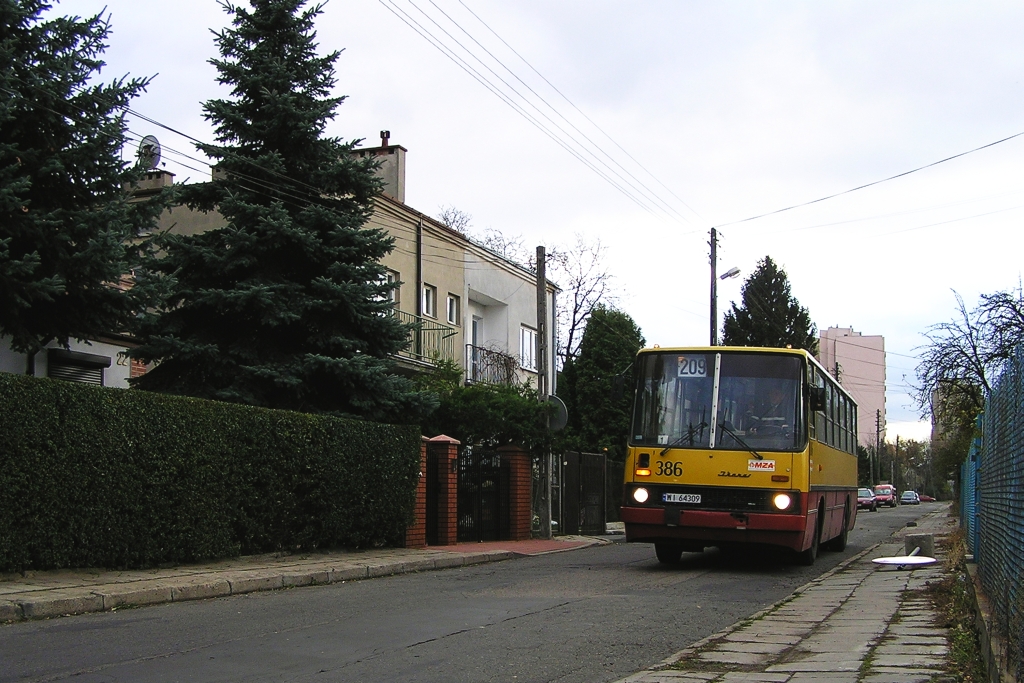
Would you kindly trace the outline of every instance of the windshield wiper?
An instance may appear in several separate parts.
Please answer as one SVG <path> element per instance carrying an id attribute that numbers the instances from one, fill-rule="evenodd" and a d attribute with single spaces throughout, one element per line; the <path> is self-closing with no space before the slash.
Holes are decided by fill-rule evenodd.
<path id="1" fill-rule="evenodd" d="M 764 460 L 763 456 L 753 449 L 744 441 L 731 429 L 727 427 L 725 422 L 718 425 L 721 430 L 729 435 L 759 460 Z"/>
<path id="2" fill-rule="evenodd" d="M 687 441 L 691 447 L 694 445 L 694 437 L 699 434 L 702 438 L 703 429 L 710 425 L 702 420 L 699 424 L 695 425 L 689 423 L 687 427 L 687 433 L 681 436 L 669 444 L 661 451 L 660 455 L 663 456 L 671 449 L 680 445 Z"/>

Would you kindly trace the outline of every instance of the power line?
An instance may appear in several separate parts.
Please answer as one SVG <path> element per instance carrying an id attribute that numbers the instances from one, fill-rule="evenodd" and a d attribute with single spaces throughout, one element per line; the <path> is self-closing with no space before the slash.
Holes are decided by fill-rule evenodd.
<path id="1" fill-rule="evenodd" d="M 504 93 L 463 59 L 457 55 L 440 40 L 407 13 L 395 4 L 395 0 L 377 0 L 382 5 L 418 34 L 482 85 L 566 151 L 618 190 L 622 194 L 652 215 L 658 216 L 649 206 L 605 174 L 557 136 Z"/>
<path id="2" fill-rule="evenodd" d="M 461 25 L 432 0 L 427 0 L 453 24 L 467 36 L 489 56 L 525 87 L 531 93 L 581 136 L 599 152 L 636 182 L 642 189 L 638 188 L 627 180 L 620 174 L 612 168 L 584 145 L 567 133 L 572 140 L 596 160 L 614 173 L 621 179 L 635 189 L 645 194 L 648 198 L 653 200 L 669 211 L 675 214 L 682 220 L 689 222 L 682 214 L 677 211 L 669 204 L 663 200 L 645 184 L 604 150 L 601 146 L 588 136 L 573 123 L 517 74 L 511 69 L 500 59 L 496 56 Z M 558 124 L 551 122 L 564 133 L 565 131 Z M 409 0 L 410 4 L 419 9 L 412 0 Z M 539 113 L 541 111 L 537 107 L 531 104 Z M 419 11 L 427 16 L 421 9 Z M 528 103 L 527 98 L 522 98 Z M 502 40 L 503 44 L 509 45 Z M 545 115 L 545 118 L 551 119 Z M 484 63 L 477 58 L 482 64 Z"/>
<path id="3" fill-rule="evenodd" d="M 599 131 L 631 160 L 682 204 L 699 218 L 703 218 L 696 211 L 636 159 L 621 145 L 588 116 L 560 90 L 506 41 L 478 15 L 469 8 L 463 0 L 459 0 L 460 4 L 489 31 L 547 84 L 574 109 Z"/>
<path id="4" fill-rule="evenodd" d="M 1024 131 L 958 154 L 882 179 L 861 185 L 850 189 L 813 200 L 794 205 L 731 222 L 721 224 L 714 227 L 723 227 L 747 222 L 821 202 L 896 179 L 909 175 L 1002 143 L 1024 135 Z"/>
<path id="5" fill-rule="evenodd" d="M 496 62 L 531 91 L 539 100 L 584 137 L 591 145 L 623 170 L 636 184 L 625 177 L 600 158 L 587 146 L 567 131 L 491 68 L 471 49 L 456 38 L 418 5 L 410 0 L 409 3 L 421 13 L 465 53 L 478 62 L 513 94 L 507 94 L 489 78 L 471 66 L 461 57 L 440 37 L 436 35 L 398 6 L 396 0 L 378 0 L 383 6 L 481 84 L 561 147 L 636 204 L 656 217 L 662 218 L 645 201 L 652 201 L 663 214 L 675 213 L 678 218 L 685 221 L 685 217 L 674 209 L 655 192 L 618 163 L 538 93 L 448 14 L 432 3 L 451 23 L 468 36 Z M 528 113 L 514 98 L 535 110 L 572 143 L 572 145 Z M 617 182 L 581 154 L 586 154 L 621 180 L 629 189 Z"/>

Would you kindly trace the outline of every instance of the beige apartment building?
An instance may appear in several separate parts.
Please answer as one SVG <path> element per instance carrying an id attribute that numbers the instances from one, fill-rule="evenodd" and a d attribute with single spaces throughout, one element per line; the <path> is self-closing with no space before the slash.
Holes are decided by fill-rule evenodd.
<path id="1" fill-rule="evenodd" d="M 556 285 L 545 282 L 546 325 L 538 325 L 537 274 L 475 243 L 462 234 L 405 204 L 406 149 L 382 136 L 382 146 L 356 150 L 360 157 L 372 156 L 380 161 L 378 173 L 384 183 L 384 192 L 376 198 L 368 226 L 382 229 L 395 239 L 394 249 L 382 260 L 390 281 L 400 284 L 394 291 L 395 315 L 415 326 L 408 349 L 399 355 L 399 368 L 408 373 L 429 370 L 441 359 L 454 361 L 463 369 L 466 382 L 510 383 L 519 382 L 538 387 L 540 336 L 542 330 L 547 342 L 546 392 L 554 393 L 555 315 Z M 158 228 L 181 234 L 195 234 L 225 226 L 224 218 L 215 212 L 201 213 L 179 205 L 163 214 Z M 173 182 L 173 174 L 155 169 L 145 177 L 136 195 L 142 198 Z"/>
<path id="2" fill-rule="evenodd" d="M 886 419 L 885 404 L 885 391 L 886 375 L 884 338 L 880 335 L 864 335 L 849 328 L 830 327 L 820 333 L 818 359 L 853 397 L 858 405 L 858 444 L 867 448 L 876 446 L 876 426 L 881 428 L 880 438 L 884 440 Z"/>
<path id="3" fill-rule="evenodd" d="M 390 280 L 401 284 L 394 292 L 395 315 L 414 326 L 408 349 L 398 357 L 400 371 L 412 373 L 431 369 L 441 359 L 453 360 L 464 370 L 466 382 L 510 383 L 517 382 L 539 386 L 541 333 L 547 341 L 546 393 L 555 393 L 554 349 L 556 340 L 555 297 L 558 290 L 553 283 L 545 282 L 546 324 L 538 324 L 537 274 L 475 243 L 462 234 L 405 204 L 405 167 L 407 150 L 382 136 L 382 146 L 355 151 L 360 156 L 373 156 L 382 161 L 378 173 L 384 182 L 384 193 L 376 198 L 369 225 L 383 229 L 395 239 L 395 249 L 383 259 Z M 127 388 L 129 377 L 144 373 L 144 367 L 128 358 L 125 352 L 133 343 L 128 337 L 114 336 L 83 342 L 72 340 L 70 351 L 52 347 L 37 354 L 31 366 L 35 375 Z M 224 218 L 216 212 L 202 213 L 179 205 L 162 214 L 157 228 L 181 234 L 196 234 L 225 226 Z M 140 202 L 173 182 L 173 174 L 156 168 L 147 173 L 133 193 Z M 0 371 L 24 374 L 29 363 L 23 354 L 14 353 L 0 337 Z"/>

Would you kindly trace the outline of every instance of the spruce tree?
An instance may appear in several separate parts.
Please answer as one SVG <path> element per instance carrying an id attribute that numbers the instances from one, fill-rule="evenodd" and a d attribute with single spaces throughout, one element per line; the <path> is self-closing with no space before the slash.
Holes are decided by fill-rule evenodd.
<path id="1" fill-rule="evenodd" d="M 786 274 L 769 256 L 765 256 L 759 263 L 757 268 L 745 282 L 741 291 L 742 305 L 738 307 L 734 301 L 731 310 L 726 313 L 723 326 L 723 343 L 728 346 L 792 347 L 816 353 L 818 344 L 816 327 L 810 320 L 809 312 L 792 296 L 790 283 Z"/>
<path id="2" fill-rule="evenodd" d="M 84 20 L 74 17 L 42 18 L 51 5 L 40 0 L 0 0 L 0 334 L 6 335 L 13 351 L 29 354 L 29 371 L 35 353 L 53 340 L 67 348 L 71 339 L 84 340 L 123 330 L 137 308 L 139 291 L 128 291 L 118 283 L 129 273 L 137 253 L 134 238 L 154 223 L 163 203 L 131 203 L 123 187 L 139 176 L 120 156 L 126 140 L 125 109 L 148 81 L 117 79 L 108 84 L 90 83 L 104 64 L 100 59 L 111 27 L 100 14 Z"/>
<path id="3" fill-rule="evenodd" d="M 139 328 L 143 343 L 133 354 L 158 365 L 134 383 L 138 388 L 268 407 L 358 416 L 381 420 L 415 420 L 431 400 L 394 372 L 391 358 L 408 344 L 409 329 L 391 315 L 390 288 L 379 260 L 393 248 L 393 240 L 381 230 L 364 227 L 380 188 L 371 160 L 358 160 L 350 153 L 356 144 L 323 134 L 343 97 L 332 96 L 337 51 L 318 57 L 313 24 L 322 6 L 304 7 L 304 0 L 252 0 L 250 9 L 224 2 L 232 26 L 215 34 L 221 58 L 211 60 L 219 72 L 219 82 L 231 87 L 231 98 L 207 101 L 204 114 L 214 125 L 218 144 L 198 146 L 218 163 L 213 181 L 183 187 L 180 201 L 195 209 L 220 212 L 227 226 L 194 236 L 169 235 L 162 243 L 164 254 L 150 262 L 144 285 L 166 289 L 164 305 L 146 317 Z"/>
<path id="4" fill-rule="evenodd" d="M 584 451 L 601 453 L 606 448 L 610 460 L 620 461 L 624 459 L 631 418 L 631 398 L 627 392 L 617 398 L 613 389 L 614 378 L 618 375 L 632 376 L 631 365 L 638 351 L 646 342 L 629 314 L 598 304 L 588 318 L 581 340 L 577 357 L 566 362 L 560 381 L 569 413 L 566 438 L 568 447 Z"/>

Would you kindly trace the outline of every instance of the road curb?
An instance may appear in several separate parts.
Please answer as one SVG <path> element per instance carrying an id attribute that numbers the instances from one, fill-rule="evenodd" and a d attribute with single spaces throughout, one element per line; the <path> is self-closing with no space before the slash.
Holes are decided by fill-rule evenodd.
<path id="1" fill-rule="evenodd" d="M 193 574 L 176 582 L 172 579 L 155 579 L 137 582 L 147 585 L 134 588 L 131 584 L 112 584 L 73 588 L 39 590 L 39 597 L 16 597 L 12 599 L 0 599 L 0 624 L 116 610 L 121 608 L 217 598 L 296 587 L 324 585 L 425 571 L 432 571 L 508 560 L 528 556 L 506 550 L 493 550 L 470 553 L 447 553 L 438 557 L 418 559 L 373 560 L 351 567 L 315 567 L 305 571 L 292 568 L 277 570 L 257 569 Z"/>

